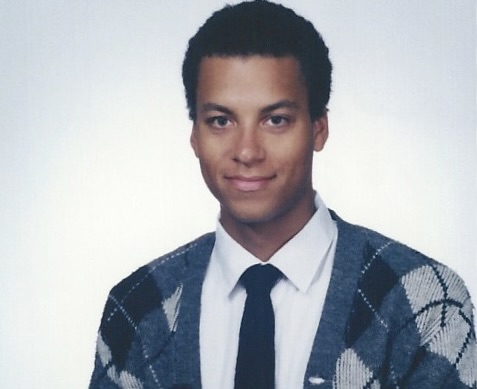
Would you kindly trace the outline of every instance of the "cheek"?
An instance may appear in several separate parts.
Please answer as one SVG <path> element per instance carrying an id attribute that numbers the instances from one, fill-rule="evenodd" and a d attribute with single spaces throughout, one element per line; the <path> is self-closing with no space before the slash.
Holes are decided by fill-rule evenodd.
<path id="1" fill-rule="evenodd" d="M 297 137 L 299 138 L 290 139 L 285 143 L 281 144 L 280 147 L 274 147 L 273 151 L 274 159 L 281 162 L 280 165 L 288 170 L 291 170 L 297 174 L 300 174 L 304 169 L 308 170 L 312 163 L 314 150 L 312 141 L 308 139 L 303 139 L 303 137 Z"/>
<path id="2" fill-rule="evenodd" d="M 199 161 L 202 174 L 204 178 L 208 185 L 212 183 L 217 180 L 218 175 L 221 168 L 220 155 L 218 150 L 210 149 L 202 149 L 199 155 Z"/>
<path id="3" fill-rule="evenodd" d="M 208 160 L 199 158 L 200 166 L 202 174 L 206 180 L 207 182 L 208 180 L 208 178 L 213 176 L 215 174 L 213 174 L 215 163 L 214 165 L 213 161 Z"/>
<path id="4" fill-rule="evenodd" d="M 200 158 L 206 161 L 210 161 L 219 160 L 229 150 L 231 142 L 230 137 L 224 136 L 210 136 L 204 135 L 201 140 L 199 144 L 200 152 L 199 150 Z"/>

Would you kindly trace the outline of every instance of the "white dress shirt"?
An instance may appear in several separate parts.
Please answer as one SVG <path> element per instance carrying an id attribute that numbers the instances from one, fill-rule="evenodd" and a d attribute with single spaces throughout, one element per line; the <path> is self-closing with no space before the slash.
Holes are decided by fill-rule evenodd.
<path id="1" fill-rule="evenodd" d="M 302 388 L 308 361 L 319 322 L 331 274 L 337 238 L 337 228 L 321 198 L 316 193 L 315 202 L 317 210 L 307 224 L 289 241 L 266 262 L 278 268 L 285 275 L 270 292 L 275 314 L 276 389 Z M 238 282 L 244 271 L 252 265 L 264 263 L 237 243 L 217 222 L 216 239 L 202 289 L 200 327 L 200 348 L 202 387 L 206 389 L 233 389 L 240 327 L 246 296 L 245 290 Z"/>

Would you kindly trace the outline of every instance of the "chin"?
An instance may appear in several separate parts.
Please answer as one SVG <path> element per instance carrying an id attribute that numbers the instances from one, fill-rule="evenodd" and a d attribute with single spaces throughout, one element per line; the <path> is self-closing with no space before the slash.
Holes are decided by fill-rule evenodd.
<path id="1" fill-rule="evenodd" d="M 276 213 L 271 210 L 259 209 L 261 210 L 253 210 L 252 207 L 248 207 L 245 209 L 238 209 L 222 208 L 222 214 L 225 214 L 228 219 L 232 220 L 237 223 L 244 224 L 256 224 L 265 223 L 270 221 L 274 219 Z"/>

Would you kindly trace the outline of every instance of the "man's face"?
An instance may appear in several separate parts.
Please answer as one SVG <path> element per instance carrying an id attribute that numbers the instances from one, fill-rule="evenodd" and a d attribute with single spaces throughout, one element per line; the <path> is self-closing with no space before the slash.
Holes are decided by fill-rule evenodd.
<path id="1" fill-rule="evenodd" d="M 328 134 L 326 114 L 312 122 L 309 113 L 307 91 L 299 69 L 299 62 L 291 57 L 276 58 L 256 56 L 222 58 L 218 57 L 204 58 L 201 62 L 197 90 L 197 113 L 191 136 L 191 144 L 199 161 L 205 182 L 221 206 L 221 220 L 224 226 L 233 224 L 279 222 L 304 224 L 311 215 L 313 205 L 312 172 L 313 151 L 322 149 Z"/>

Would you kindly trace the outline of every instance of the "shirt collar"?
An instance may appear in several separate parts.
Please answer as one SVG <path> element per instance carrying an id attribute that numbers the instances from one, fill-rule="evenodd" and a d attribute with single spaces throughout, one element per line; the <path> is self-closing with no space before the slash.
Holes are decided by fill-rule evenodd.
<path id="1" fill-rule="evenodd" d="M 267 264 L 271 264 L 278 268 L 294 286 L 305 294 L 314 280 L 318 278 L 330 247 L 337 234 L 337 228 L 320 196 L 316 192 L 315 199 L 316 212 L 302 229 L 270 258 Z M 218 221 L 216 231 L 216 240 L 214 248 L 214 255 L 223 277 L 228 293 L 232 292 L 244 271 L 251 266 L 257 264 L 265 264 L 241 246 L 229 235 Z"/>

